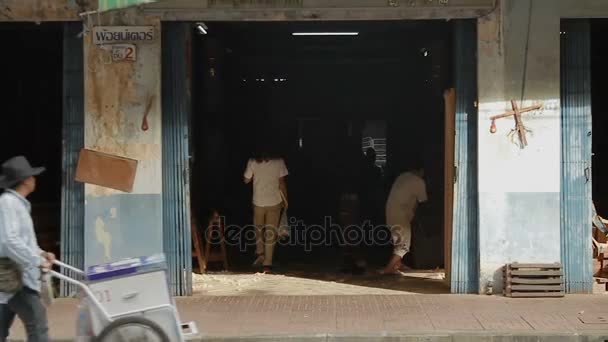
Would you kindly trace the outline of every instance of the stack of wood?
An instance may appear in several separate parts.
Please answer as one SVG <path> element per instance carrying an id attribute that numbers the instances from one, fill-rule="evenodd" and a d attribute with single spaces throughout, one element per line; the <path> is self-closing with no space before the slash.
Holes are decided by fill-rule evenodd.
<path id="1" fill-rule="evenodd" d="M 504 271 L 505 287 L 504 293 L 507 297 L 520 298 L 555 297 L 564 297 L 564 285 L 562 265 L 560 263 L 546 264 L 532 264 L 512 263 L 504 266 Z"/>

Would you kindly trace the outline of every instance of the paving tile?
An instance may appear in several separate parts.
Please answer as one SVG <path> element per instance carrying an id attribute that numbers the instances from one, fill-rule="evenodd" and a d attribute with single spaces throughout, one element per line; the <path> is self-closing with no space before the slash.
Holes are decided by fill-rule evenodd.
<path id="1" fill-rule="evenodd" d="M 469 313 L 461 313 L 459 314 L 429 314 L 432 323 L 436 330 L 441 331 L 449 331 L 470 330 L 481 331 L 485 329 L 483 327 L 473 314 Z"/>
<path id="2" fill-rule="evenodd" d="M 250 304 L 245 311 L 254 313 L 267 312 L 288 312 L 292 311 L 294 297 L 286 296 L 261 296 L 252 298 Z"/>
<path id="3" fill-rule="evenodd" d="M 482 314 L 478 313 L 473 314 L 481 324 L 485 330 L 507 331 L 534 330 L 521 316 L 507 312 L 497 312 L 491 313 L 487 312 Z"/>
<path id="4" fill-rule="evenodd" d="M 426 318 L 413 319 L 391 320 L 384 320 L 384 330 L 388 331 L 401 332 L 431 332 L 436 330 L 431 320 L 425 317 Z"/>
<path id="5" fill-rule="evenodd" d="M 391 341 L 441 341 L 442 336 L 453 336 L 457 342 L 476 341 L 509 342 L 514 341 L 583 341 L 608 341 L 608 325 L 592 317 L 608 317 L 608 296 L 570 296 L 555 300 L 516 300 L 500 297 L 444 295 L 434 296 L 411 295 L 319 296 L 289 296 L 196 297 L 176 299 L 182 320 L 196 322 L 203 336 L 229 338 L 235 341 L 264 341 L 268 335 L 283 337 L 270 339 L 277 341 L 358 341 L 346 337 L 370 337 L 370 340 Z M 60 300 L 49 309 L 50 335 L 60 339 L 70 339 L 75 331 L 76 301 Z M 18 321 L 12 331 L 15 338 L 23 340 L 23 328 Z"/>
<path id="6" fill-rule="evenodd" d="M 567 321 L 563 315 L 555 313 L 521 313 L 521 316 L 534 330 L 547 332 L 548 331 L 568 331 L 572 332 L 576 329 Z"/>
<path id="7" fill-rule="evenodd" d="M 568 323 L 572 325 L 578 332 L 585 331 L 597 331 L 608 332 L 608 324 L 589 324 L 583 323 L 579 314 L 566 314 L 564 316 Z M 584 313 L 588 315 L 590 313 L 586 312 Z M 603 313 L 599 313 L 597 314 L 603 315 Z"/>
<path id="8" fill-rule="evenodd" d="M 376 332 L 380 331 L 385 330 L 384 323 L 381 319 L 372 317 L 367 317 L 369 318 L 359 316 L 353 317 L 348 316 L 344 316 L 336 319 L 336 331 L 345 333 L 356 332 Z"/>

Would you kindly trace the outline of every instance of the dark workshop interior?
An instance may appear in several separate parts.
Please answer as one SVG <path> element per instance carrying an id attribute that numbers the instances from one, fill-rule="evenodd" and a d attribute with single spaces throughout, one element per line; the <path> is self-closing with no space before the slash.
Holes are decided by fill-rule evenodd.
<path id="1" fill-rule="evenodd" d="M 217 208 L 226 219 L 225 226 L 244 227 L 252 223 L 251 187 L 243 184 L 243 172 L 259 136 L 271 137 L 276 153 L 285 159 L 288 168 L 289 216 L 301 221 L 308 227 L 319 225 L 326 230 L 328 217 L 335 224 L 340 194 L 350 184 L 355 184 L 361 195 L 360 221 L 370 219 L 374 225 L 384 225 L 384 205 L 393 180 L 414 160 L 419 160 L 425 168 L 429 202 L 419 209 L 413 233 L 412 253 L 406 257 L 406 264 L 417 269 L 443 268 L 443 233 L 444 111 L 443 90 L 452 87 L 452 23 L 448 21 L 385 21 L 381 22 L 255 22 L 207 22 L 202 33 L 193 22 L 193 63 L 191 147 L 193 156 L 192 189 L 192 206 L 198 222 L 205 221 L 209 208 Z M 309 270 L 333 272 L 340 267 L 340 248 L 331 243 L 306 250 L 303 244 L 277 245 L 275 265 L 281 271 Z M 380 231 L 374 244 L 365 248 L 369 269 L 378 268 L 386 262 L 392 251 L 387 229 L 383 235 Z M 253 247 L 243 248 L 233 244 L 229 246 L 230 270 L 249 269 L 255 252 Z M 382 177 L 370 178 L 362 165 L 363 151 L 373 143 L 378 151 L 377 165 L 382 168 Z"/>
<path id="2" fill-rule="evenodd" d="M 0 37 L 6 48 L 0 56 L 0 64 L 4 66 L 1 85 L 3 122 L 0 137 L 0 160 L 4 161 L 16 155 L 25 155 L 33 166 L 45 166 L 47 171 L 38 177 L 37 190 L 28 198 L 32 204 L 32 215 L 39 244 L 44 249 L 59 255 L 61 215 L 62 114 L 63 39 L 63 27 L 61 23 L 1 23 L 0 28 Z"/>
<path id="3" fill-rule="evenodd" d="M 608 67 L 605 62 L 608 57 L 608 48 L 604 43 L 604 37 L 608 30 L 608 20 L 600 20 L 592 20 L 592 100 L 593 140 L 593 196 L 595 204 L 599 214 L 608 217 L 608 181 L 602 176 L 608 174 L 608 136 L 604 131 L 608 126 L 608 104 L 603 99 L 605 94 L 608 90 L 605 80 L 608 75 Z"/>
<path id="4" fill-rule="evenodd" d="M 592 181 L 593 200 L 598 214 L 604 218 L 608 218 L 608 180 L 605 175 L 608 174 L 608 135 L 605 130 L 608 128 L 608 103 L 604 100 L 608 87 L 605 81 L 608 76 L 608 67 L 605 62 L 608 57 L 608 48 L 605 43 L 605 36 L 608 31 L 608 20 L 604 19 L 597 19 L 591 21 L 592 70 L 591 74 L 592 80 L 592 138 L 593 144 L 592 149 L 593 153 L 592 162 Z M 606 242 L 606 238 L 596 231 L 595 236 L 599 242 Z M 601 275 L 603 277 L 608 278 L 608 271 L 605 267 Z M 597 267 L 594 272 L 598 271 Z"/>

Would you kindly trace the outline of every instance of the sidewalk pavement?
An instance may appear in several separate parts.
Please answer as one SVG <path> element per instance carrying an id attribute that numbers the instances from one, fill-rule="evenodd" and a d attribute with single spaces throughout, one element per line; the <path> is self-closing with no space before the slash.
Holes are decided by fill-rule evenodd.
<path id="1" fill-rule="evenodd" d="M 383 295 L 333 296 L 204 296 L 176 298 L 182 321 L 196 321 L 203 341 L 442 341 L 608 341 L 608 295 L 574 295 L 559 299 L 513 299 L 495 296 L 461 295 Z M 75 300 L 57 300 L 49 310 L 49 321 L 53 341 L 72 340 L 75 332 L 76 304 Z M 23 340 L 23 327 L 17 323 L 13 329 L 12 339 Z"/>

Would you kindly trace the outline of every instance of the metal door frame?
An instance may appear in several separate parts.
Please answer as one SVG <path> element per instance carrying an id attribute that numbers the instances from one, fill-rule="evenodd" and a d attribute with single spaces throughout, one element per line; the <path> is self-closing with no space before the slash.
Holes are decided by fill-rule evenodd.
<path id="1" fill-rule="evenodd" d="M 84 192 L 84 184 L 74 180 L 80 151 L 84 146 L 84 58 L 83 39 L 77 35 L 83 30 L 83 22 L 65 22 L 63 26 L 64 35 L 63 44 L 63 88 L 62 169 L 61 216 L 60 259 L 64 262 L 80 269 L 84 268 L 84 209 L 85 205 Z M 61 296 L 70 296 L 76 287 L 61 281 Z"/>
<path id="2" fill-rule="evenodd" d="M 589 19 L 563 19 L 561 25 L 561 86 L 561 118 L 562 122 L 561 141 L 561 185 L 560 194 L 561 218 L 560 231 L 562 264 L 564 268 L 565 285 L 567 293 L 593 293 L 593 266 L 591 241 L 592 235 L 592 216 L 591 212 L 592 196 L 591 175 L 592 137 L 591 96 L 591 36 Z"/>
<path id="3" fill-rule="evenodd" d="M 479 216 L 478 163 L 477 133 L 478 111 L 476 106 L 478 93 L 477 88 L 477 20 L 459 20 L 455 22 L 454 43 L 454 68 L 456 99 L 455 131 L 456 135 L 454 151 L 455 171 L 452 236 L 451 289 L 452 293 L 479 293 Z"/>

